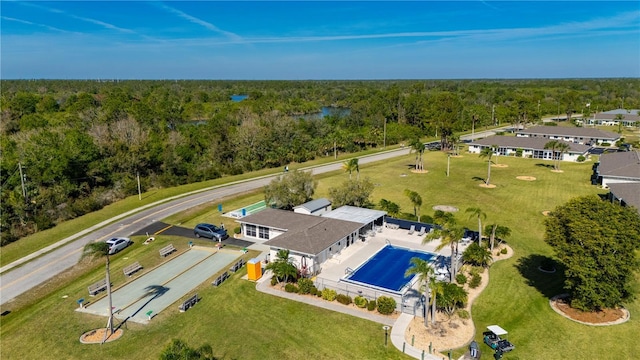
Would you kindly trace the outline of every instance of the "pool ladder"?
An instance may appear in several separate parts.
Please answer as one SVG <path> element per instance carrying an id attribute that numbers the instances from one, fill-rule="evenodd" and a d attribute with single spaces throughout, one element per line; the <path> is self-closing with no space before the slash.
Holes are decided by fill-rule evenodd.
<path id="1" fill-rule="evenodd" d="M 352 268 L 348 267 L 345 270 L 345 275 L 347 275 L 352 273 L 355 271 Z"/>

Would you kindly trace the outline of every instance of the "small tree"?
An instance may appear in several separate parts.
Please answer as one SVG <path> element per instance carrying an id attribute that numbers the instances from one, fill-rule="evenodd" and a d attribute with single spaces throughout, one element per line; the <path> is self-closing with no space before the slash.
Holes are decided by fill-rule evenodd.
<path id="1" fill-rule="evenodd" d="M 468 297 L 468 293 L 461 287 L 453 283 L 442 283 L 442 293 L 437 294 L 438 306 L 441 309 L 450 317 L 454 314 L 457 308 L 464 307 L 467 301 Z"/>
<path id="2" fill-rule="evenodd" d="M 463 253 L 462 258 L 464 262 L 476 266 L 487 267 L 492 263 L 492 258 L 491 251 L 487 247 L 472 243 L 467 248 Z"/>
<path id="3" fill-rule="evenodd" d="M 289 250 L 283 249 L 279 249 L 276 255 L 278 257 L 273 261 L 268 264 L 266 268 L 268 270 L 272 270 L 273 274 L 276 278 L 277 282 L 285 281 L 285 283 L 291 278 L 295 278 L 297 274 L 297 270 L 290 256 Z"/>
<path id="4" fill-rule="evenodd" d="M 381 199 L 378 205 L 381 209 L 385 211 L 390 215 L 394 217 L 397 217 L 400 212 L 400 207 L 399 205 L 395 203 L 385 199 Z"/>
<path id="5" fill-rule="evenodd" d="M 490 250 L 493 251 L 495 241 L 496 237 L 499 241 L 499 245 L 503 239 L 511 235 L 511 231 L 508 227 L 496 224 L 488 224 L 485 229 L 485 233 L 490 233 Z"/>
<path id="6" fill-rule="evenodd" d="M 370 195 L 374 188 L 374 184 L 366 177 L 364 180 L 360 181 L 349 180 L 338 187 L 333 188 L 329 188 L 329 192 L 332 202 L 335 207 L 339 207 L 345 205 L 350 205 L 360 207 L 369 207 L 371 204 L 369 199 Z"/>
<path id="7" fill-rule="evenodd" d="M 565 289 L 569 292 L 572 307 L 586 311 L 596 311 L 606 308 L 616 308 L 633 297 L 633 288 L 631 284 L 637 270 L 636 252 L 640 245 L 640 216 L 635 208 L 619 206 L 619 204 L 601 200 L 598 196 L 592 195 L 573 199 L 551 212 L 545 222 L 545 241 L 554 248 L 557 258 L 566 267 L 565 276 Z"/>
<path id="8" fill-rule="evenodd" d="M 264 190 L 265 196 L 265 202 L 270 206 L 282 209 L 290 210 L 296 206 L 311 200 L 317 186 L 317 182 L 313 178 L 311 173 L 297 170 L 280 176 L 271 181 L 269 185 L 265 186 Z"/>
<path id="9" fill-rule="evenodd" d="M 356 171 L 357 175 L 357 178 L 355 179 L 359 180 L 359 161 L 357 158 L 353 158 L 349 160 L 345 162 L 344 162 L 342 167 L 345 171 L 349 173 L 349 180 L 353 179 L 352 178 L 352 172 Z"/>
<path id="10" fill-rule="evenodd" d="M 426 149 L 424 143 L 419 139 L 415 139 L 411 145 L 412 152 L 413 151 L 415 151 L 416 155 L 416 159 L 415 170 L 418 171 L 423 171 L 424 169 L 423 159 L 423 155 Z"/>
<path id="11" fill-rule="evenodd" d="M 217 360 L 213 355 L 213 350 L 210 345 L 206 344 L 197 349 L 190 348 L 188 345 L 181 340 L 177 339 L 173 339 L 170 344 L 165 347 L 160 356 L 160 360 Z"/>
<path id="12" fill-rule="evenodd" d="M 492 158 L 494 154 L 494 149 L 495 145 L 490 146 L 492 147 L 486 147 L 482 149 L 479 155 L 480 158 L 487 158 L 488 164 L 488 169 L 487 178 L 485 182 L 486 185 L 490 185 L 490 179 Z"/>
<path id="13" fill-rule="evenodd" d="M 105 242 L 100 241 L 87 244 L 84 248 L 83 256 L 98 257 L 106 257 L 106 288 L 108 300 L 108 314 L 107 331 L 103 340 L 103 344 L 107 340 L 109 336 L 113 335 L 114 330 L 113 317 L 112 295 L 111 291 L 110 268 L 109 245 Z"/>

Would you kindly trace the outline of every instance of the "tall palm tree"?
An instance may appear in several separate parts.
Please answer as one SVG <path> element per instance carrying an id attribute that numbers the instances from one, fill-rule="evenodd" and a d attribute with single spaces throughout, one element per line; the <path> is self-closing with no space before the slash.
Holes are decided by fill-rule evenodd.
<path id="1" fill-rule="evenodd" d="M 106 332 L 102 343 L 106 342 L 109 336 L 113 335 L 114 330 L 113 317 L 112 296 L 111 291 L 110 272 L 110 268 L 109 245 L 105 242 L 99 241 L 101 242 L 96 242 L 90 243 L 85 246 L 83 256 L 95 256 L 99 257 L 106 256 L 106 288 L 108 300 L 108 312 L 109 316 L 106 328 L 109 330 Z"/>
<path id="2" fill-rule="evenodd" d="M 559 144 L 559 141 L 557 140 L 551 140 L 544 145 L 544 149 L 550 149 L 552 153 L 552 159 L 554 162 L 554 169 L 556 169 L 555 161 L 556 157 L 556 155 L 555 153 L 557 148 Z"/>
<path id="3" fill-rule="evenodd" d="M 405 273 L 405 277 L 413 275 L 417 275 L 419 283 L 425 288 L 424 295 L 426 301 L 423 307 L 424 319 L 424 323 L 425 327 L 428 327 L 428 313 L 430 288 L 430 284 L 434 276 L 434 269 L 427 261 L 417 257 L 410 258 L 411 267 L 408 268 Z M 433 320 L 433 313 L 432 318 Z"/>
<path id="4" fill-rule="evenodd" d="M 416 152 L 416 160 L 415 169 L 418 171 L 423 171 L 424 169 L 423 159 L 423 155 L 426 149 L 424 143 L 418 139 L 416 139 L 411 145 L 412 150 Z"/>
<path id="5" fill-rule="evenodd" d="M 342 167 L 345 171 L 349 173 L 349 178 L 351 181 L 352 172 L 356 171 L 357 175 L 357 179 L 359 180 L 359 161 L 357 158 L 353 158 L 349 160 L 345 162 L 344 162 Z"/>
<path id="6" fill-rule="evenodd" d="M 450 280 L 453 282 L 457 271 L 458 245 L 460 240 L 464 234 L 464 229 L 456 224 L 455 221 L 451 221 L 436 229 L 432 232 L 428 233 L 426 237 L 423 240 L 423 244 L 436 239 L 440 239 L 440 243 L 436 248 L 436 250 L 440 250 L 446 246 L 449 245 L 451 249 L 451 261 Z"/>
<path id="7" fill-rule="evenodd" d="M 417 218 L 419 223 L 420 219 L 420 208 L 422 204 L 422 199 L 420 195 L 416 192 L 408 189 L 405 189 L 404 194 L 408 197 L 414 208 L 414 214 Z"/>
<path id="8" fill-rule="evenodd" d="M 486 219 L 486 215 L 480 208 L 476 207 L 469 207 L 471 208 L 467 208 L 465 212 L 470 214 L 469 218 L 472 219 L 470 218 L 476 217 L 478 221 L 478 230 L 479 234 L 478 241 L 478 245 L 481 245 L 482 239 L 482 219 Z"/>
<path id="9" fill-rule="evenodd" d="M 557 158 L 556 160 L 556 164 L 557 164 L 555 168 L 556 171 L 559 171 L 559 165 L 564 153 L 568 152 L 569 148 L 570 150 L 570 145 L 567 143 L 563 142 L 559 142 L 556 148 L 556 149 L 559 153 Z"/>
<path id="10" fill-rule="evenodd" d="M 486 185 L 490 185 L 491 164 L 491 160 L 494 154 L 494 149 L 495 145 L 490 146 L 492 147 L 486 147 L 482 149 L 479 155 L 480 158 L 485 158 L 485 156 L 488 160 L 488 173 L 487 178 L 485 182 Z"/>

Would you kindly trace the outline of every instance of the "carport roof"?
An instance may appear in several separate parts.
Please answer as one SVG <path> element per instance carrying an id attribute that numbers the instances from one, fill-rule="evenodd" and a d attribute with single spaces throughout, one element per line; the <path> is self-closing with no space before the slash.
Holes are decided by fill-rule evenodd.
<path id="1" fill-rule="evenodd" d="M 385 211 L 376 210 L 357 207 L 345 205 L 341 207 L 323 215 L 323 217 L 355 222 L 363 224 L 368 224 L 386 215 Z"/>

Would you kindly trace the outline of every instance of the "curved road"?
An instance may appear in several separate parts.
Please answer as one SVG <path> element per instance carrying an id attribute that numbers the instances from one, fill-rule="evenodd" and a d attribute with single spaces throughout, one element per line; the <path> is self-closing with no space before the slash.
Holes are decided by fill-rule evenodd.
<path id="1" fill-rule="evenodd" d="M 276 174 L 244 181 L 236 182 L 201 190 L 151 204 L 137 209 L 108 220 L 80 232 L 48 247 L 0 268 L 0 305 L 8 304 L 15 297 L 48 280 L 74 265 L 80 260 L 84 246 L 90 242 L 115 236 L 127 236 L 135 233 L 146 227 L 171 215 L 208 202 L 214 202 L 218 199 L 253 190 L 263 187 L 280 174 Z M 358 158 L 360 164 L 364 164 L 388 159 L 408 154 L 410 148 L 401 148 Z M 302 170 L 309 170 L 315 175 L 341 169 L 342 161 L 314 167 L 303 168 Z M 474 138 L 485 137 L 493 133 L 493 131 L 475 133 Z M 472 136 L 462 136 L 462 140 L 469 140 Z"/>

